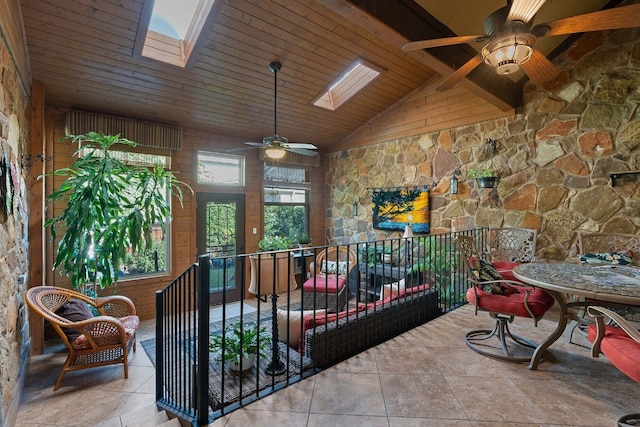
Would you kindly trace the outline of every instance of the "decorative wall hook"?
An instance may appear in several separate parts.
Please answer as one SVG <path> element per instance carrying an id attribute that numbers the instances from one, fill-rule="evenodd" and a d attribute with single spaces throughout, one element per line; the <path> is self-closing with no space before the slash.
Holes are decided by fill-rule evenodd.
<path id="1" fill-rule="evenodd" d="M 32 155 L 28 155 L 22 154 L 21 157 L 21 167 L 24 169 L 30 169 L 37 160 L 39 160 L 42 162 L 48 161 L 52 161 L 54 157 L 47 157 L 43 154 Z"/>
<path id="2" fill-rule="evenodd" d="M 355 197 L 353 207 L 353 215 L 356 216 L 358 215 L 358 205 L 360 201 L 360 197 Z"/>

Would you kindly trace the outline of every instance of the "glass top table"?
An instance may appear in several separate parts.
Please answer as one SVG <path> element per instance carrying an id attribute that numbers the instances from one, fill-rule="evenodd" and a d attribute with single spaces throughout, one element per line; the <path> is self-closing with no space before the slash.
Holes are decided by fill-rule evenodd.
<path id="1" fill-rule="evenodd" d="M 563 334 L 569 319 L 576 320 L 575 316 L 568 311 L 566 296 L 571 295 L 603 301 L 633 305 L 640 305 L 640 268 L 629 266 L 607 265 L 597 265 L 570 263 L 530 263 L 519 265 L 513 269 L 514 277 L 526 283 L 544 289 L 553 297 L 560 309 L 558 325 L 552 334 L 535 350 L 528 368 L 536 369 L 545 351 L 552 344 Z"/>

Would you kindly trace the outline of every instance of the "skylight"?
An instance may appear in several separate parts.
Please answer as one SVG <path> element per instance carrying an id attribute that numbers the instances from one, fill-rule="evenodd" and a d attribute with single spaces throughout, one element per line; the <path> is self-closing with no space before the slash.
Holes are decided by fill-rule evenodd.
<path id="1" fill-rule="evenodd" d="M 203 31 L 208 28 L 213 20 L 213 7 L 215 0 L 154 0 L 145 0 L 145 12 L 148 19 L 148 29 L 138 34 L 136 45 L 142 55 L 154 59 L 182 67 L 186 67 Z"/>
<path id="2" fill-rule="evenodd" d="M 334 111 L 347 101 L 378 76 L 383 70 L 376 66 L 363 60 L 358 60 L 353 64 L 340 76 L 330 85 L 328 89 L 313 102 L 314 105 Z"/>
<path id="3" fill-rule="evenodd" d="M 150 23 L 149 29 L 173 38 L 180 40 L 184 40 L 188 29 L 195 16 L 195 13 L 199 0 L 181 0 L 179 3 L 174 0 L 155 0 Z"/>

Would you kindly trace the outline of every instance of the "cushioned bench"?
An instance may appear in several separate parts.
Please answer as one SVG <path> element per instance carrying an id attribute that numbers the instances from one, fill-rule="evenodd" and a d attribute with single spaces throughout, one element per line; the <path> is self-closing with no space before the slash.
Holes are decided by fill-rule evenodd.
<path id="1" fill-rule="evenodd" d="M 395 299 L 391 297 L 358 307 L 345 312 L 325 316 L 325 322 L 322 315 L 314 318 L 305 318 L 305 328 L 302 338 L 304 355 L 314 360 L 314 367 L 323 368 L 334 364 L 426 322 L 440 315 L 438 292 L 423 285 L 419 287 L 411 288 L 404 292 L 400 292 Z"/>

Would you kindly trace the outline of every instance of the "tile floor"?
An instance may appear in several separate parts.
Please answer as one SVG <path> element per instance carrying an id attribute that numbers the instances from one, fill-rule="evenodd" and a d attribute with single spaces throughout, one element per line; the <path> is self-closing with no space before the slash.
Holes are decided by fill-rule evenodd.
<path id="1" fill-rule="evenodd" d="M 588 349 L 559 340 L 551 348 L 557 362 L 542 362 L 539 370 L 530 371 L 525 364 L 516 364 L 489 359 L 468 349 L 464 342 L 465 331 L 492 326 L 486 312 L 475 316 L 472 307 L 465 306 L 309 378 L 214 421 L 210 426 L 325 426 L 407 426 L 461 427 L 552 426 L 614 426 L 616 418 L 625 413 L 640 412 L 640 385 L 623 375 L 603 357 L 592 359 Z M 61 426 L 87 426 L 116 427 L 125 426 L 154 408 L 154 368 L 140 345 L 131 360 L 128 380 L 123 379 L 121 365 L 67 373 L 58 392 L 53 392 L 53 385 L 64 360 L 64 347 L 50 346 L 45 354 L 31 359 L 17 424 L 22 427 Z M 530 321 L 518 318 L 511 329 L 536 340 L 543 338 L 555 327 L 555 313 L 551 312 L 535 329 Z M 154 321 L 144 321 L 139 332 L 140 341 L 154 335 Z"/>

